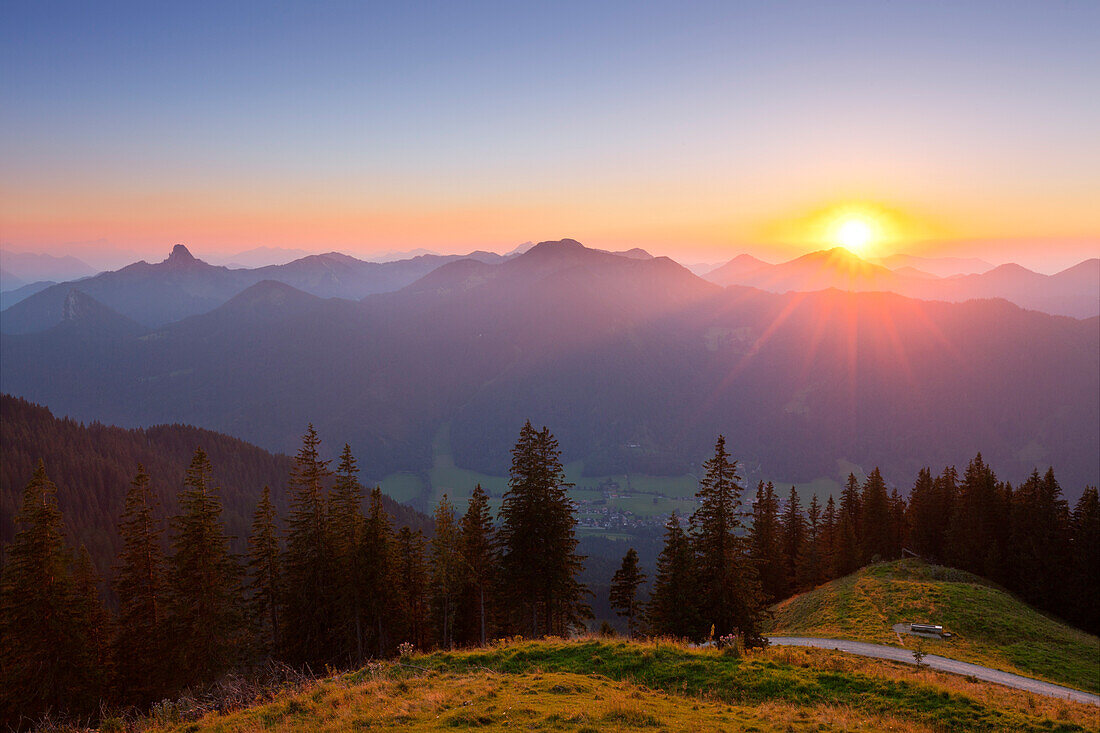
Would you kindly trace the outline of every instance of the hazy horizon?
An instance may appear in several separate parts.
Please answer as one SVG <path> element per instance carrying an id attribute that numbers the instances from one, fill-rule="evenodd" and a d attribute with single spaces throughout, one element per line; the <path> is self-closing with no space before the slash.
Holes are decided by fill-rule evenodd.
<path id="1" fill-rule="evenodd" d="M 445 252 L 506 251 L 523 242 L 571 237 L 604 250 L 638 247 L 688 263 L 722 262 L 743 251 L 774 263 L 836 244 L 836 221 L 853 212 L 875 230 L 864 255 L 968 256 L 1053 272 L 1100 253 L 1100 168 L 1098 76 L 1100 4 L 1075 2 L 857 3 L 707 4 L 690 7 L 616 5 L 541 8 L 484 3 L 458 8 L 325 6 L 188 5 L 186 9 L 129 4 L 104 8 L 76 3 L 9 7 L 0 35 L 0 92 L 7 103 L 0 119 L 0 240 L 12 249 L 108 260 L 159 259 L 177 241 L 212 259 L 262 246 L 371 255 L 421 248 Z"/>

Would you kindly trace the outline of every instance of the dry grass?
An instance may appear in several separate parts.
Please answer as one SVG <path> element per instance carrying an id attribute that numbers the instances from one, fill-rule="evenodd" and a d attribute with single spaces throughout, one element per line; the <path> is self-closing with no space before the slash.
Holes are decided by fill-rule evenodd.
<path id="1" fill-rule="evenodd" d="M 1048 617 L 1008 593 L 971 574 L 914 560 L 905 560 L 873 565 L 777 604 L 769 634 L 839 638 L 913 648 L 915 637 L 903 636 L 900 645 L 893 624 L 922 621 L 942 624 L 955 635 L 949 640 L 924 639 L 923 644 L 926 652 L 1093 692 L 1100 692 L 1100 639 Z"/>
<path id="2" fill-rule="evenodd" d="M 470 651 L 421 655 L 386 663 L 374 663 L 354 673 L 330 677 L 298 690 L 291 689 L 262 704 L 229 713 L 212 713 L 194 721 L 144 721 L 130 730 L 197 733 L 319 730 L 324 731 L 378 730 L 439 731 L 456 729 L 569 731 L 591 733 L 598 731 L 866 731 L 939 732 L 954 730 L 1100 731 L 1100 708 L 1045 698 L 951 675 L 880 660 L 863 659 L 828 650 L 781 647 L 751 651 L 739 659 L 665 640 L 634 642 L 584 639 L 505 642 Z M 757 687 L 739 686 L 746 679 Z"/>

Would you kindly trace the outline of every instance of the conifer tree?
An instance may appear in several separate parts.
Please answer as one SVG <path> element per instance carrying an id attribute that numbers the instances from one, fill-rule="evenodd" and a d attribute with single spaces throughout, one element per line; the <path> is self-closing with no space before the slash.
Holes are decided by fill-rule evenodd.
<path id="1" fill-rule="evenodd" d="M 834 559 L 835 565 L 834 574 L 838 576 L 846 575 L 861 567 L 861 515 L 859 483 L 854 474 L 850 473 L 845 487 L 842 491 L 837 514 L 837 530 L 835 536 Z"/>
<path id="2" fill-rule="evenodd" d="M 264 486 L 255 511 L 248 540 L 248 555 L 247 560 L 248 580 L 247 587 L 249 615 L 253 622 L 258 650 L 263 656 L 271 657 L 280 647 L 279 607 L 282 589 L 282 580 L 279 541 L 276 526 L 276 512 L 271 500 L 270 487 Z"/>
<path id="3" fill-rule="evenodd" d="M 34 719 L 47 710 L 71 710 L 74 701 L 72 691 L 83 675 L 71 662 L 77 654 L 78 639 L 74 609 L 74 591 L 61 513 L 57 505 L 55 485 L 48 478 L 41 460 L 24 492 L 21 508 L 16 518 L 17 533 L 7 550 L 1 583 L 0 604 L 0 687 L 6 691 L 0 698 L 0 719 L 15 725 L 20 715 Z"/>
<path id="4" fill-rule="evenodd" d="M 370 631 L 373 651 L 376 656 L 383 656 L 389 652 L 392 644 L 401 642 L 391 637 L 399 630 L 391 627 L 393 616 L 392 612 L 397 606 L 396 585 L 396 551 L 394 547 L 392 523 L 383 503 L 381 489 L 376 487 L 372 490 L 360 548 L 361 561 L 364 571 L 365 625 Z"/>
<path id="5" fill-rule="evenodd" d="M 738 482 L 737 461 L 731 461 L 725 446 L 724 436 L 718 436 L 715 447 L 715 455 L 704 463 L 704 475 L 697 493 L 698 507 L 691 517 L 692 539 L 697 564 L 701 615 L 703 622 L 712 624 L 716 637 L 738 632 L 743 638 L 746 646 L 761 644 L 760 629 L 764 612 L 764 597 L 754 564 L 750 559 L 745 539 L 740 536 L 745 514 L 740 507 L 743 489 Z"/>
<path id="6" fill-rule="evenodd" d="M 241 572 L 236 560 L 230 553 L 222 519 L 222 505 L 216 488 L 211 485 L 211 466 L 203 448 L 197 448 L 188 470 L 178 501 L 180 513 L 170 521 L 172 554 L 169 561 L 168 627 L 173 643 L 179 685 L 203 684 L 212 681 L 239 662 L 244 644 L 244 624 L 240 591 Z"/>
<path id="7" fill-rule="evenodd" d="M 73 711 L 95 710 L 106 695 L 112 661 L 110 652 L 111 620 L 101 600 L 99 589 L 100 579 L 93 565 L 91 556 L 86 547 L 82 545 L 77 557 L 73 574 L 73 605 L 74 655 L 69 661 L 75 672 L 71 691 Z"/>
<path id="8" fill-rule="evenodd" d="M 1015 515 L 1012 528 L 1011 553 L 1013 557 L 1011 585 L 1021 589 L 1021 596 L 1031 604 L 1052 603 L 1056 606 L 1065 606 L 1069 589 L 1064 577 L 1065 568 L 1072 567 L 1071 537 L 1072 527 L 1068 504 L 1062 495 L 1060 487 L 1051 469 L 1042 478 L 1036 469 L 1015 493 Z"/>
<path id="9" fill-rule="evenodd" d="M 942 529 L 950 515 L 945 513 L 938 499 L 935 483 L 929 468 L 921 468 L 910 492 L 908 512 L 912 550 L 930 562 L 941 561 L 939 553 L 942 542 Z"/>
<path id="10" fill-rule="evenodd" d="M 765 483 L 761 481 L 758 485 L 752 513 L 753 521 L 749 538 L 749 552 L 760 579 L 760 585 L 766 599 L 770 601 L 778 601 L 787 595 L 787 564 L 782 539 L 782 528 L 779 517 L 778 500 L 771 482 Z"/>
<path id="11" fill-rule="evenodd" d="M 783 592 L 784 597 L 793 593 L 798 585 L 798 563 L 803 551 L 806 532 L 805 522 L 800 505 L 800 498 L 792 485 L 784 510 L 782 518 L 782 538 L 783 558 L 786 564 L 784 571 Z"/>
<path id="12" fill-rule="evenodd" d="M 537 432 L 528 421 L 523 427 L 513 451 L 508 490 L 505 494 L 501 510 L 501 525 L 498 536 L 502 552 L 501 561 L 502 585 L 510 594 L 511 607 L 517 611 L 516 623 L 536 637 L 551 634 L 566 635 L 592 615 L 584 597 L 588 592 L 578 579 L 585 558 L 577 554 L 575 507 L 569 497 L 557 442 L 546 427 Z"/>
<path id="13" fill-rule="evenodd" d="M 1100 544 L 1100 497 L 1096 487 L 1087 487 L 1075 506 L 1072 517 L 1071 551 L 1074 582 L 1073 605 L 1069 617 L 1093 634 L 1100 630 L 1100 552 L 1096 552 Z"/>
<path id="14" fill-rule="evenodd" d="M 979 453 L 967 466 L 954 503 L 946 540 L 948 564 L 964 569 L 995 580 L 1001 561 L 1001 548 L 997 547 L 997 516 L 1000 512 L 998 505 L 1001 499 L 995 474 Z"/>
<path id="15" fill-rule="evenodd" d="M 628 631 L 631 638 L 635 637 L 639 623 L 642 605 L 637 593 L 639 588 L 645 580 L 645 575 L 639 568 L 637 552 L 631 547 L 622 560 L 621 567 L 617 570 L 612 579 L 610 589 L 610 604 L 619 616 L 626 616 Z"/>
<path id="16" fill-rule="evenodd" d="M 646 609 L 646 622 L 652 634 L 696 638 L 702 635 L 697 609 L 698 598 L 694 556 L 689 539 L 681 526 L 677 515 L 673 512 L 665 526 L 666 530 L 664 546 L 657 560 L 657 569 L 651 597 Z"/>
<path id="17" fill-rule="evenodd" d="M 284 582 L 284 603 L 282 618 L 284 627 L 294 631 L 284 635 L 287 659 L 293 663 L 314 665 L 333 660 L 337 655 L 337 635 L 335 619 L 335 585 L 332 538 L 329 528 L 325 483 L 330 474 L 327 461 L 321 459 L 319 453 L 320 439 L 310 423 L 291 472 L 289 489 L 290 509 L 287 521 L 286 547 L 283 560 Z"/>
<path id="18" fill-rule="evenodd" d="M 816 494 L 813 494 L 809 506 L 805 526 L 806 534 L 801 551 L 796 562 L 796 577 L 795 584 L 798 589 L 812 588 L 823 580 L 822 525 L 821 508 Z"/>
<path id="19" fill-rule="evenodd" d="M 897 488 L 893 488 L 888 498 L 889 520 L 889 534 L 888 557 L 897 558 L 902 555 L 902 549 L 908 537 L 909 532 L 907 518 L 907 508 L 906 503 Z"/>
<path id="20" fill-rule="evenodd" d="M 123 700 L 131 704 L 142 705 L 162 698 L 167 691 L 169 672 L 166 668 L 166 602 L 167 586 L 161 522 L 156 516 L 158 503 L 144 466 L 140 465 L 128 490 L 118 528 L 122 546 L 117 561 L 113 587 L 118 601 L 118 621 L 113 644 L 117 685 Z"/>
<path id="21" fill-rule="evenodd" d="M 339 631 L 338 637 L 341 646 L 348 650 L 355 661 L 362 661 L 365 653 L 364 643 L 365 569 L 360 549 L 365 520 L 362 512 L 363 488 L 357 477 L 359 470 L 349 445 L 345 444 L 336 473 L 336 478 L 329 500 L 329 530 L 331 534 L 334 570 L 336 618 Z"/>
<path id="22" fill-rule="evenodd" d="M 497 559 L 487 495 L 478 483 L 470 499 L 467 511 L 461 521 L 461 547 L 464 564 L 465 582 L 463 592 L 462 617 L 466 620 L 465 627 L 474 631 L 465 633 L 465 642 L 477 641 L 483 646 L 487 640 L 488 606 Z"/>
<path id="23" fill-rule="evenodd" d="M 408 526 L 404 526 L 398 531 L 395 544 L 396 569 L 396 597 L 400 632 L 404 641 L 411 643 L 418 649 L 426 649 L 429 642 L 429 581 L 425 555 L 424 537 L 421 531 L 412 532 Z"/>
<path id="24" fill-rule="evenodd" d="M 456 520 L 453 506 L 444 494 L 435 510 L 435 534 L 431 541 L 431 585 L 434 609 L 436 613 L 440 644 L 446 649 L 452 649 L 454 645 L 454 627 L 457 603 L 461 590 L 464 573 L 461 536 Z"/>
<path id="25" fill-rule="evenodd" d="M 825 511 L 822 516 L 822 523 L 820 533 L 820 543 L 822 559 L 822 579 L 838 577 L 840 561 L 838 557 L 840 543 L 838 538 L 839 532 L 836 504 L 832 495 L 830 494 L 826 503 Z"/>
<path id="26" fill-rule="evenodd" d="M 892 520 L 888 496 L 884 481 L 877 466 L 868 476 L 862 487 L 860 522 L 860 555 L 862 564 L 890 558 L 890 529 Z"/>

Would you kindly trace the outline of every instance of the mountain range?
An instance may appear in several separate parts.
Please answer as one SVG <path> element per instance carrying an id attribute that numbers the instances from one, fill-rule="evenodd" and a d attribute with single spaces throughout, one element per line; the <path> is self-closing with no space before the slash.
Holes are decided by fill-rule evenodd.
<path id="1" fill-rule="evenodd" d="M 1054 314 L 1085 318 L 1100 314 L 1100 258 L 1089 259 L 1063 271 L 1049 276 L 1009 263 L 978 273 L 941 277 L 919 268 L 921 258 L 904 257 L 887 259 L 899 266 L 897 270 L 861 259 L 844 248 L 839 248 L 814 252 L 780 264 L 769 264 L 749 255 L 741 255 L 705 275 L 707 280 L 723 286 L 742 285 L 779 293 L 795 291 L 806 292 L 831 288 L 860 292 L 891 292 L 919 299 L 958 302 L 976 298 L 1003 298 L 1023 307 Z M 926 260 L 923 264 L 933 265 L 932 269 L 943 269 L 942 261 Z"/>
<path id="2" fill-rule="evenodd" d="M 708 282 L 666 257 L 637 258 L 587 248 L 572 240 L 541 243 L 523 254 L 501 260 L 454 259 L 391 292 L 374 292 L 358 300 L 327 298 L 275 279 L 257 281 L 206 312 L 152 327 L 82 286 L 70 302 L 71 284 L 42 330 L 0 338 L 0 383 L 4 390 L 48 405 L 60 414 L 134 427 L 179 420 L 235 435 L 275 451 L 294 451 L 303 425 L 311 420 L 330 443 L 350 442 L 369 477 L 431 466 L 433 437 L 448 425 L 456 464 L 499 475 L 506 471 L 516 433 L 525 419 L 552 427 L 568 461 L 581 460 L 592 475 L 630 471 L 671 475 L 693 470 L 723 432 L 748 477 L 765 469 L 797 481 L 847 475 L 845 466 L 880 467 L 889 480 L 907 484 L 922 466 L 964 465 L 978 451 L 1019 481 L 1033 468 L 1053 465 L 1071 497 L 1100 479 L 1095 458 L 1100 449 L 1100 317 L 1082 320 L 1027 310 L 999 298 L 955 303 L 917 300 L 891 293 L 826 290 L 780 293 Z M 208 273 L 177 250 L 165 263 L 138 268 L 156 282 L 174 263 Z M 150 285 L 148 310 L 161 301 Z"/>

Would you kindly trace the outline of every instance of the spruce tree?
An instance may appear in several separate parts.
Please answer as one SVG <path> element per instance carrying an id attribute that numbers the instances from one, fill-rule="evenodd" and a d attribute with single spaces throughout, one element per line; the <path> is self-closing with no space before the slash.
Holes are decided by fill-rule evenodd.
<path id="1" fill-rule="evenodd" d="M 528 421 L 521 430 L 519 438 L 512 452 L 509 486 L 502 503 L 500 531 L 502 586 L 509 592 L 511 608 L 515 609 L 518 628 L 528 628 L 534 637 L 550 634 L 566 635 L 581 625 L 592 614 L 583 597 L 589 592 L 578 579 L 585 558 L 577 554 L 575 507 L 569 497 L 557 442 L 546 427 L 537 432 Z"/>
<path id="2" fill-rule="evenodd" d="M 247 573 L 248 577 L 247 589 L 249 615 L 253 622 L 257 649 L 262 656 L 271 657 L 280 647 L 279 605 L 282 591 L 282 579 L 279 540 L 276 525 L 276 512 L 271 500 L 270 487 L 264 486 L 254 514 L 248 541 Z"/>
<path id="3" fill-rule="evenodd" d="M 639 568 L 637 552 L 631 547 L 623 558 L 620 568 L 615 573 L 610 584 L 610 604 L 619 616 L 626 616 L 628 631 L 631 638 L 635 637 L 638 628 L 642 606 L 637 594 L 639 588 L 643 583 L 646 576 Z"/>
<path id="4" fill-rule="evenodd" d="M 821 508 L 816 494 L 813 494 L 809 506 L 805 526 L 806 535 L 799 555 L 796 561 L 796 573 L 795 584 L 798 589 L 813 588 L 823 580 L 822 521 Z"/>
<path id="5" fill-rule="evenodd" d="M 494 573 L 497 561 L 491 516 L 489 512 L 488 497 L 481 485 L 477 484 L 470 499 L 467 510 L 461 521 L 461 548 L 464 565 L 463 573 L 465 580 L 463 591 L 463 601 L 459 616 L 466 621 L 462 624 L 467 630 L 464 640 L 468 642 L 476 641 L 483 645 L 487 642 L 487 625 Z"/>
<path id="6" fill-rule="evenodd" d="M 364 521 L 362 510 L 363 488 L 357 477 L 359 470 L 349 445 L 345 444 L 336 472 L 336 478 L 329 500 L 329 529 L 332 539 L 335 591 L 335 610 L 340 642 L 355 661 L 361 661 L 365 655 L 363 620 L 365 601 L 365 571 L 360 550 Z"/>
<path id="7" fill-rule="evenodd" d="M 427 648 L 429 641 L 429 582 L 423 534 L 419 529 L 415 533 L 407 526 L 403 526 L 397 533 L 395 544 L 396 607 L 398 611 L 398 627 L 403 640 L 422 650 Z"/>
<path id="8" fill-rule="evenodd" d="M 95 710 L 101 701 L 107 698 L 107 687 L 112 669 L 112 660 L 110 651 L 111 631 L 111 620 L 102 602 L 99 589 L 100 581 L 87 548 L 82 545 L 78 554 L 73 573 L 73 607 L 74 655 L 70 662 L 75 672 L 70 694 L 73 700 L 73 712 Z"/>
<path id="9" fill-rule="evenodd" d="M 211 485 L 212 468 L 204 451 L 198 447 L 187 471 L 183 489 L 178 498 L 180 514 L 172 518 L 172 554 L 169 560 L 168 626 L 176 664 L 177 680 L 180 685 L 204 684 L 212 681 L 240 662 L 245 640 L 240 583 L 242 570 L 229 550 L 229 538 L 225 533 L 222 518 L 222 505 L 216 488 Z"/>
<path id="10" fill-rule="evenodd" d="M 803 552 L 806 532 L 805 521 L 801 510 L 800 499 L 794 486 L 792 486 L 782 516 L 782 540 L 783 558 L 786 564 L 785 570 L 783 593 L 784 597 L 793 593 L 798 585 L 798 561 Z"/>
<path id="11" fill-rule="evenodd" d="M 688 537 L 682 528 L 677 516 L 674 512 L 667 520 L 664 546 L 657 560 L 656 573 L 652 593 L 646 608 L 646 621 L 651 634 L 695 638 L 702 635 L 697 606 L 699 602 L 694 554 Z"/>
<path id="12" fill-rule="evenodd" d="M 63 519 L 56 500 L 56 487 L 48 478 L 41 460 L 24 492 L 21 508 L 15 519 L 17 532 L 7 550 L 1 583 L 0 604 L 0 686 L 6 691 L 0 698 L 0 720 L 15 726 L 21 715 L 33 719 L 48 710 L 75 712 L 72 691 L 80 682 L 83 671 L 73 665 L 79 639 L 74 610 L 74 589 L 69 564 L 69 553 L 64 537 Z"/>
<path id="13" fill-rule="evenodd" d="M 743 489 L 738 482 L 737 461 L 731 461 L 725 446 L 724 436 L 719 436 L 715 446 L 715 455 L 704 463 L 704 474 L 697 494 L 698 506 L 691 519 L 692 539 L 697 564 L 702 622 L 711 624 L 717 637 L 736 632 L 742 636 L 747 647 L 762 643 L 760 628 L 764 614 L 764 597 L 754 565 L 750 560 L 746 541 L 741 535 L 744 513 L 741 508 L 741 496 Z"/>
<path id="14" fill-rule="evenodd" d="M 906 502 L 900 494 L 897 488 L 893 488 L 888 498 L 889 530 L 888 537 L 889 541 L 888 556 L 892 558 L 901 557 L 903 548 L 907 540 L 909 533 Z"/>
<path id="15" fill-rule="evenodd" d="M 863 564 L 891 558 L 890 541 L 892 518 L 888 496 L 884 481 L 877 466 L 868 476 L 862 487 L 860 522 L 860 557 Z"/>
<path id="16" fill-rule="evenodd" d="M 1072 567 L 1071 535 L 1072 529 L 1069 508 L 1051 469 L 1042 478 L 1035 469 L 1026 482 L 1016 490 L 1014 500 L 1015 509 L 1012 530 L 1011 552 L 1013 557 L 1011 585 L 1020 588 L 1020 595 L 1031 604 L 1049 603 L 1057 607 L 1066 606 L 1069 589 L 1064 577 L 1065 568 Z"/>
<path id="17" fill-rule="evenodd" d="M 942 529 L 950 515 L 944 513 L 937 494 L 935 482 L 929 468 L 921 468 L 910 492 L 908 512 L 912 550 L 930 562 L 941 562 L 940 549 L 942 545 Z"/>
<path id="18" fill-rule="evenodd" d="M 786 596 L 788 565 L 782 540 L 782 528 L 779 517 L 778 500 L 771 482 L 765 483 L 761 481 L 758 485 L 752 513 L 753 521 L 749 536 L 749 553 L 759 577 L 761 588 L 767 600 L 776 601 Z"/>
<path id="19" fill-rule="evenodd" d="M 835 575 L 840 576 L 854 572 L 861 564 L 861 515 L 859 483 L 854 474 L 850 473 L 845 487 L 842 491 L 837 516 L 837 528 L 834 551 Z"/>
<path id="20" fill-rule="evenodd" d="M 457 602 L 461 591 L 465 568 L 462 555 L 461 534 L 456 520 L 453 506 L 444 493 L 435 511 L 435 532 L 431 542 L 431 588 L 440 644 L 446 649 L 452 649 L 454 644 L 454 628 Z"/>
<path id="21" fill-rule="evenodd" d="M 997 516 L 1001 499 L 996 476 L 979 453 L 968 465 L 965 471 L 954 502 L 946 539 L 946 559 L 952 566 L 965 569 L 994 580 L 1000 567 L 1000 556 L 1001 548 L 997 547 Z"/>
<path id="22" fill-rule="evenodd" d="M 364 569 L 363 590 L 365 617 L 365 626 L 369 629 L 370 647 L 375 655 L 380 657 L 388 654 L 393 645 L 401 641 L 392 638 L 397 631 L 393 624 L 393 611 L 396 607 L 396 552 L 394 547 L 392 523 L 383 503 L 381 489 L 376 487 L 372 490 L 360 548 L 361 563 Z"/>
<path id="23" fill-rule="evenodd" d="M 113 586 L 118 602 L 118 621 L 113 644 L 117 684 L 122 700 L 140 706 L 160 699 L 166 694 L 170 675 L 166 661 L 167 630 L 165 622 L 167 585 L 161 522 L 156 516 L 158 503 L 143 465 L 139 465 L 137 473 L 128 489 L 118 529 L 122 547 L 118 556 Z"/>
<path id="24" fill-rule="evenodd" d="M 820 533 L 820 542 L 822 558 L 822 579 L 832 579 L 839 575 L 839 567 L 841 563 L 839 557 L 839 548 L 840 544 L 839 537 L 838 514 L 834 497 L 830 493 L 822 518 L 822 523 Z"/>
<path id="25" fill-rule="evenodd" d="M 325 483 L 330 474 L 327 461 L 321 460 L 319 453 L 320 439 L 310 423 L 291 471 L 289 489 L 290 509 L 287 521 L 286 545 L 283 562 L 284 582 L 283 626 L 289 631 L 284 636 L 286 657 L 293 663 L 317 665 L 334 660 L 337 655 L 337 624 L 335 620 L 335 585 L 332 538 L 329 528 Z"/>
<path id="26" fill-rule="evenodd" d="M 1070 618 L 1092 633 L 1100 632 L 1100 552 L 1096 552 L 1100 544 L 1100 497 L 1096 487 L 1087 487 L 1075 506 L 1072 517 L 1071 552 L 1074 583 Z"/>

